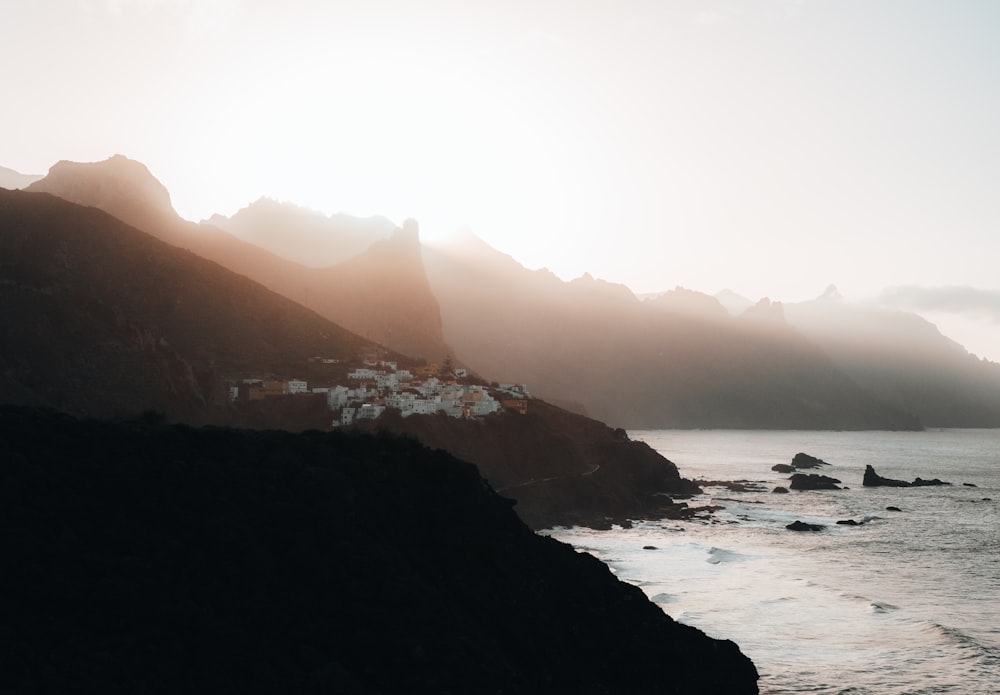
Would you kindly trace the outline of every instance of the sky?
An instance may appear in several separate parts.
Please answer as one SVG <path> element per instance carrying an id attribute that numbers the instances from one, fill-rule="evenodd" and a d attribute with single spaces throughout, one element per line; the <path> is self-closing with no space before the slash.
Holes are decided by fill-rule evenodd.
<path id="1" fill-rule="evenodd" d="M 417 219 L 428 243 L 466 228 L 531 268 L 546 267 L 567 280 L 588 272 L 645 294 L 681 286 L 713 294 L 727 287 L 747 297 L 794 302 L 816 297 L 833 283 L 847 299 L 875 299 L 923 314 L 977 355 L 1000 361 L 1000 52 L 1000 2 L 991 0 L 520 0 L 326 0 L 41 0 L 6 4 L 1 11 L 0 166 L 41 174 L 58 160 L 97 161 L 118 153 L 143 162 L 168 189 L 178 212 L 192 221 L 233 212 L 264 195 L 323 211 Z"/>

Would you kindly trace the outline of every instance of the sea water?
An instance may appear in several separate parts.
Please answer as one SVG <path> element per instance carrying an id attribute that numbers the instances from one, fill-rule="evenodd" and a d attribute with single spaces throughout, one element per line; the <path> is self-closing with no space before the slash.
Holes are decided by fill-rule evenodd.
<path id="1" fill-rule="evenodd" d="M 553 529 L 547 533 L 605 561 L 621 579 L 638 586 L 672 617 L 716 637 L 733 639 L 759 668 L 761 693 L 819 693 L 865 695 L 936 693 L 1000 693 L 1000 430 L 948 430 L 921 432 L 822 432 L 672 431 L 630 431 L 632 439 L 644 441 L 678 465 L 682 475 L 696 480 L 756 480 L 757 491 L 739 492 L 709 485 L 688 504 L 724 506 L 708 518 L 689 521 L 643 521 L 626 530 Z M 844 490 L 772 493 L 774 486 L 788 486 L 788 475 L 770 471 L 773 464 L 788 463 L 800 450 L 833 464 L 814 471 L 843 481 Z M 908 480 L 937 478 L 954 483 L 949 486 L 909 488 L 864 488 L 861 479 L 868 463 L 883 477 Z M 824 526 L 820 532 L 795 532 L 784 528 L 795 519 Z M 847 518 L 860 522 L 857 526 L 836 525 Z"/>

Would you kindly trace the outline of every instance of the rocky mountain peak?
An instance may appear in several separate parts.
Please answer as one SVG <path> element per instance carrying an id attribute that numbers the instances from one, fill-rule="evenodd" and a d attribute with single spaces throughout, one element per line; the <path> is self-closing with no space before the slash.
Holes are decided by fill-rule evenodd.
<path id="1" fill-rule="evenodd" d="M 62 160 L 53 165 L 45 177 L 29 186 L 26 190 L 51 193 L 71 202 L 105 209 L 133 224 L 128 213 L 139 209 L 150 210 L 171 218 L 179 218 L 173 207 L 168 190 L 141 162 L 117 154 L 103 161 L 84 163 Z"/>

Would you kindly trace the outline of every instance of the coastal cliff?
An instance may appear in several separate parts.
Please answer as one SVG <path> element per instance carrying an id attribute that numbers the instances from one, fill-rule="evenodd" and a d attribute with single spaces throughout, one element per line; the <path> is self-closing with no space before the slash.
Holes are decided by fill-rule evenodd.
<path id="1" fill-rule="evenodd" d="M 49 412 L 0 407 L 0 525 L 5 570 L 0 577 L 0 691 L 61 692 L 627 693 L 757 693 L 757 672 L 736 646 L 677 623 L 593 557 L 530 531 L 471 465 L 407 439 L 383 435 L 308 432 L 300 434 L 81 420 Z"/>
<path id="2" fill-rule="evenodd" d="M 461 420 L 441 415 L 417 415 L 404 418 L 389 410 L 378 420 L 359 425 L 370 431 L 384 431 L 414 437 L 430 448 L 440 448 L 476 465 L 496 490 L 518 502 L 515 508 L 524 523 L 535 529 L 577 525 L 608 529 L 612 524 L 628 525 L 630 519 L 678 517 L 688 513 L 685 503 L 674 501 L 700 491 L 696 484 L 681 477 L 676 466 L 643 442 L 630 441 L 624 430 L 611 428 L 602 422 L 558 408 L 538 399 L 531 399 L 525 416 L 508 412 L 473 420 Z"/>

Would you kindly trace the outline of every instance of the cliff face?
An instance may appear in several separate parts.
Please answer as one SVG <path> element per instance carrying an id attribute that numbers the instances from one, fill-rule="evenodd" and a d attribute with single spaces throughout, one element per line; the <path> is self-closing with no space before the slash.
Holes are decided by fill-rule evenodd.
<path id="1" fill-rule="evenodd" d="M 630 441 L 623 430 L 615 430 L 598 421 L 560 409 L 537 399 L 530 401 L 528 414 L 503 413 L 476 420 L 460 420 L 442 415 L 402 417 L 390 410 L 377 421 L 361 426 L 374 431 L 386 431 L 414 437 L 429 447 L 443 449 L 464 460 L 474 463 L 497 491 L 517 501 L 516 512 L 532 528 L 580 525 L 607 529 L 612 523 L 627 524 L 629 519 L 660 518 L 684 514 L 683 508 L 671 500 L 670 495 L 683 497 L 698 491 L 697 485 L 681 477 L 675 465 L 643 443 Z"/>
<path id="2" fill-rule="evenodd" d="M 594 693 L 676 692 L 697 695 L 757 693 L 757 671 L 732 642 L 711 639 L 693 628 L 677 624 L 633 587 L 619 582 L 603 564 L 556 541 L 533 534 L 470 465 L 409 441 L 383 436 L 257 432 L 82 422 L 63 416 L 0 407 L 0 547 L 6 567 L 0 578 L 0 689 L 13 692 L 97 692 Z"/>

